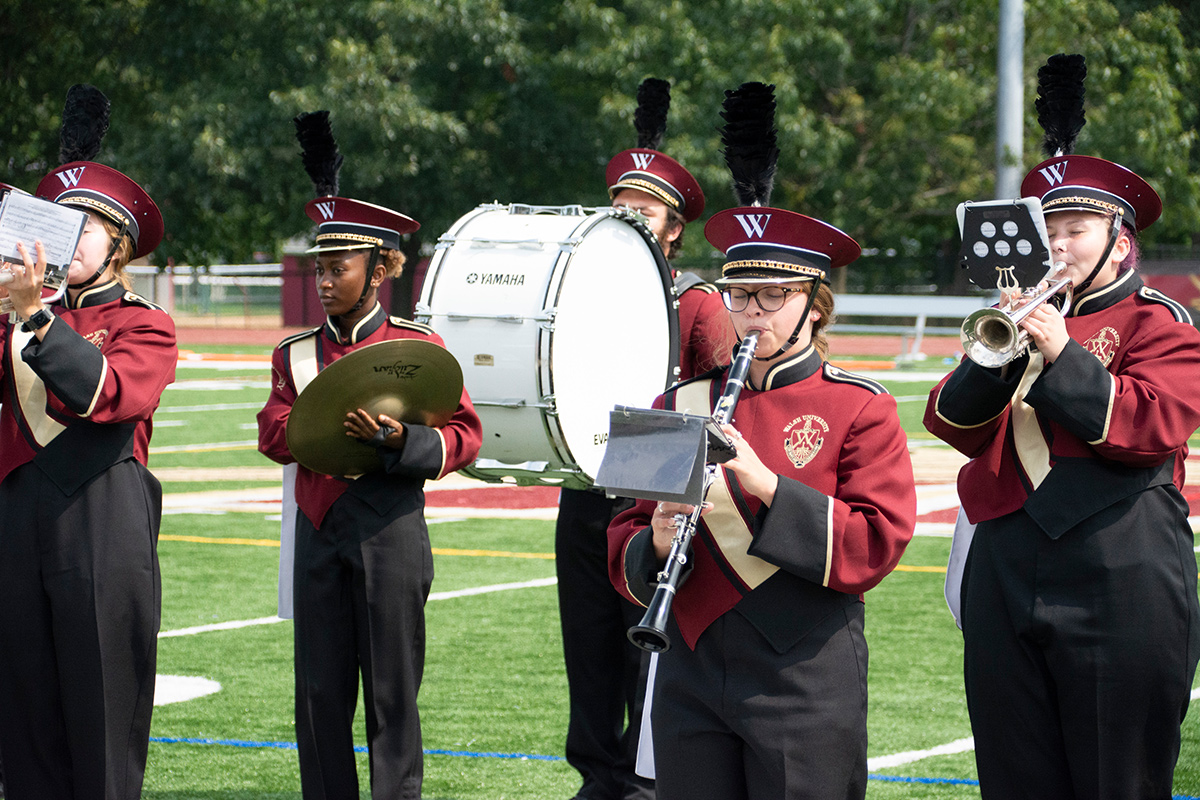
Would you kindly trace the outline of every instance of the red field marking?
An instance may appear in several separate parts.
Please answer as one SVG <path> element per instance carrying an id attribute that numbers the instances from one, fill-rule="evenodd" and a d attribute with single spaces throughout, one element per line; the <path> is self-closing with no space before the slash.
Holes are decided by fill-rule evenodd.
<path id="1" fill-rule="evenodd" d="M 434 508 L 481 508 L 526 509 L 557 508 L 559 491 L 556 487 L 540 486 L 520 487 L 516 486 L 484 486 L 477 488 L 428 491 L 426 495 L 426 506 Z"/>

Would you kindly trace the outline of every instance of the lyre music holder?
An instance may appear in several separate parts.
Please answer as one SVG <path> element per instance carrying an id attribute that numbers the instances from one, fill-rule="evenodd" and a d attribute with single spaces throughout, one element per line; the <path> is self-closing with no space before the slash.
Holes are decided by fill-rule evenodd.
<path id="1" fill-rule="evenodd" d="M 970 281 L 983 289 L 1007 291 L 1033 287 L 1050 273 L 1052 265 L 1049 241 L 1039 198 L 1028 197 L 1019 199 L 961 203 L 956 210 L 962 241 L 959 260 Z"/>
<path id="2" fill-rule="evenodd" d="M 706 465 L 724 463 L 736 455 L 736 448 L 710 417 L 671 411 L 617 406 L 610 413 L 610 428 L 606 451 L 597 474 L 596 485 L 611 495 L 698 505 L 704 501 L 704 473 Z"/>

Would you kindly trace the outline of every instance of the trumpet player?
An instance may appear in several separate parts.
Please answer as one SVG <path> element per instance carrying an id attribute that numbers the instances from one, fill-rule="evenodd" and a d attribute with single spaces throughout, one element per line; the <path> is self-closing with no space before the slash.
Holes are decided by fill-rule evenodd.
<path id="1" fill-rule="evenodd" d="M 1146 181 L 1117 163 L 1064 152 L 1034 167 L 1023 180 L 1022 194 L 1041 198 L 1053 260 L 1063 264 L 1074 285 L 1074 301 L 1066 318 L 1047 302 L 1021 322 L 1035 346 L 1003 367 L 983 368 L 966 359 L 930 393 L 924 423 L 930 431 L 972 459 L 958 474 L 959 495 L 967 518 L 976 526 L 962 581 L 961 619 L 965 645 L 965 684 L 983 798 L 1169 798 L 1180 745 L 1180 730 L 1200 653 L 1200 605 L 1197 601 L 1197 567 L 1183 486 L 1187 441 L 1200 423 L 1200 337 L 1182 306 L 1144 285 L 1137 271 L 1137 234 L 1159 218 L 1162 202 Z"/>
<path id="2" fill-rule="evenodd" d="M 828 273 L 853 261 L 861 251 L 855 240 L 821 220 L 768 206 L 769 180 L 738 181 L 734 184 L 760 187 L 738 197 L 744 206 L 717 213 L 704 228 L 707 239 L 727 256 L 719 283 L 735 335 L 759 334 L 748 378 L 726 430 L 738 453 L 719 470 L 693 537 L 687 572 L 675 597 L 666 631 L 674 645 L 660 656 L 651 713 L 657 790 L 660 799 L 863 798 L 866 790 L 867 647 L 863 632 L 863 594 L 892 571 L 911 536 L 915 520 L 914 476 L 894 400 L 879 384 L 829 365 L 824 331 L 834 312 Z M 649 603 L 682 514 L 691 514 L 691 506 L 642 500 L 615 519 L 609 529 L 610 578 L 620 593 L 643 606 Z M 712 412 L 730 369 L 726 366 L 674 387 L 655 401 L 657 408 Z M 726 99 L 727 122 L 761 103 L 774 108 L 772 87 L 746 83 Z M 742 146 L 727 127 L 726 156 Z"/>

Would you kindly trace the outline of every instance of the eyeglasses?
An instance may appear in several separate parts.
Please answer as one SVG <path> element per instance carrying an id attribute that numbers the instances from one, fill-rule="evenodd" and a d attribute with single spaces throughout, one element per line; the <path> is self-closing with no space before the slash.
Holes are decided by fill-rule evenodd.
<path id="1" fill-rule="evenodd" d="M 752 297 L 763 311 L 772 312 L 780 310 L 786 301 L 789 293 L 803 293 L 806 289 L 795 289 L 776 286 L 770 286 L 751 292 L 738 288 L 725 289 L 722 293 L 723 303 L 730 312 L 741 312 L 747 308 Z"/>

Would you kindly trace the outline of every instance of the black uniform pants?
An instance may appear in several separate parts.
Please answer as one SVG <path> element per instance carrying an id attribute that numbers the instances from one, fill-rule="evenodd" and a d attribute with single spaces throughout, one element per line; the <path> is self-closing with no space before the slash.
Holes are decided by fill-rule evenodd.
<path id="1" fill-rule="evenodd" d="M 607 527 L 613 516 L 633 503 L 629 500 L 609 499 L 596 492 L 565 489 L 561 492 L 556 529 L 556 572 L 570 708 L 565 758 L 584 778 L 578 797 L 590 800 L 644 800 L 654 797 L 653 783 L 636 775 L 634 771 L 648 660 L 645 653 L 627 641 L 627 629 L 640 621 L 645 610 L 619 595 L 609 579 L 607 565 Z"/>
<path id="2" fill-rule="evenodd" d="M 423 774 L 423 753 L 417 699 L 426 654 L 424 608 L 433 577 L 433 563 L 427 529 L 420 509 L 395 519 L 382 517 L 355 498 L 344 494 L 330 509 L 318 531 L 301 512 L 297 516 L 294 586 L 294 629 L 296 724 L 303 798 L 307 800 L 341 800 L 359 797 L 352 729 L 361 670 L 368 743 L 372 796 L 380 800 L 419 799 Z"/>
<path id="3" fill-rule="evenodd" d="M 1043 798 L 1047 800 L 1145 798 L 1169 798 L 1180 745 L 1180 729 L 1200 653 L 1200 611 L 1197 600 L 1197 568 L 1184 502 L 1172 488 L 1151 490 L 1113 506 L 1053 541 L 1022 511 L 978 525 L 964 573 L 962 610 L 965 645 L 965 682 L 983 798 Z"/>
<path id="4" fill-rule="evenodd" d="M 719 799 L 726 800 L 863 800 L 867 779 L 867 649 L 863 627 L 863 603 L 854 603 L 835 610 L 787 652 L 780 655 L 736 609 L 717 619 L 701 636 L 694 651 L 688 648 L 672 619 L 669 631 L 673 647 L 660 656 L 656 678 L 652 717 L 658 795 L 663 800 Z"/>
<path id="5" fill-rule="evenodd" d="M 161 509 L 161 487 L 149 472 L 134 460 L 112 466 L 67 498 L 31 463 L 16 469 L 0 485 L 0 691 L 0 749 L 4 754 L 5 796 L 11 800 L 121 800 L 140 797 L 147 754 L 154 690 L 157 635 L 160 623 L 161 587 L 156 548 Z"/>

